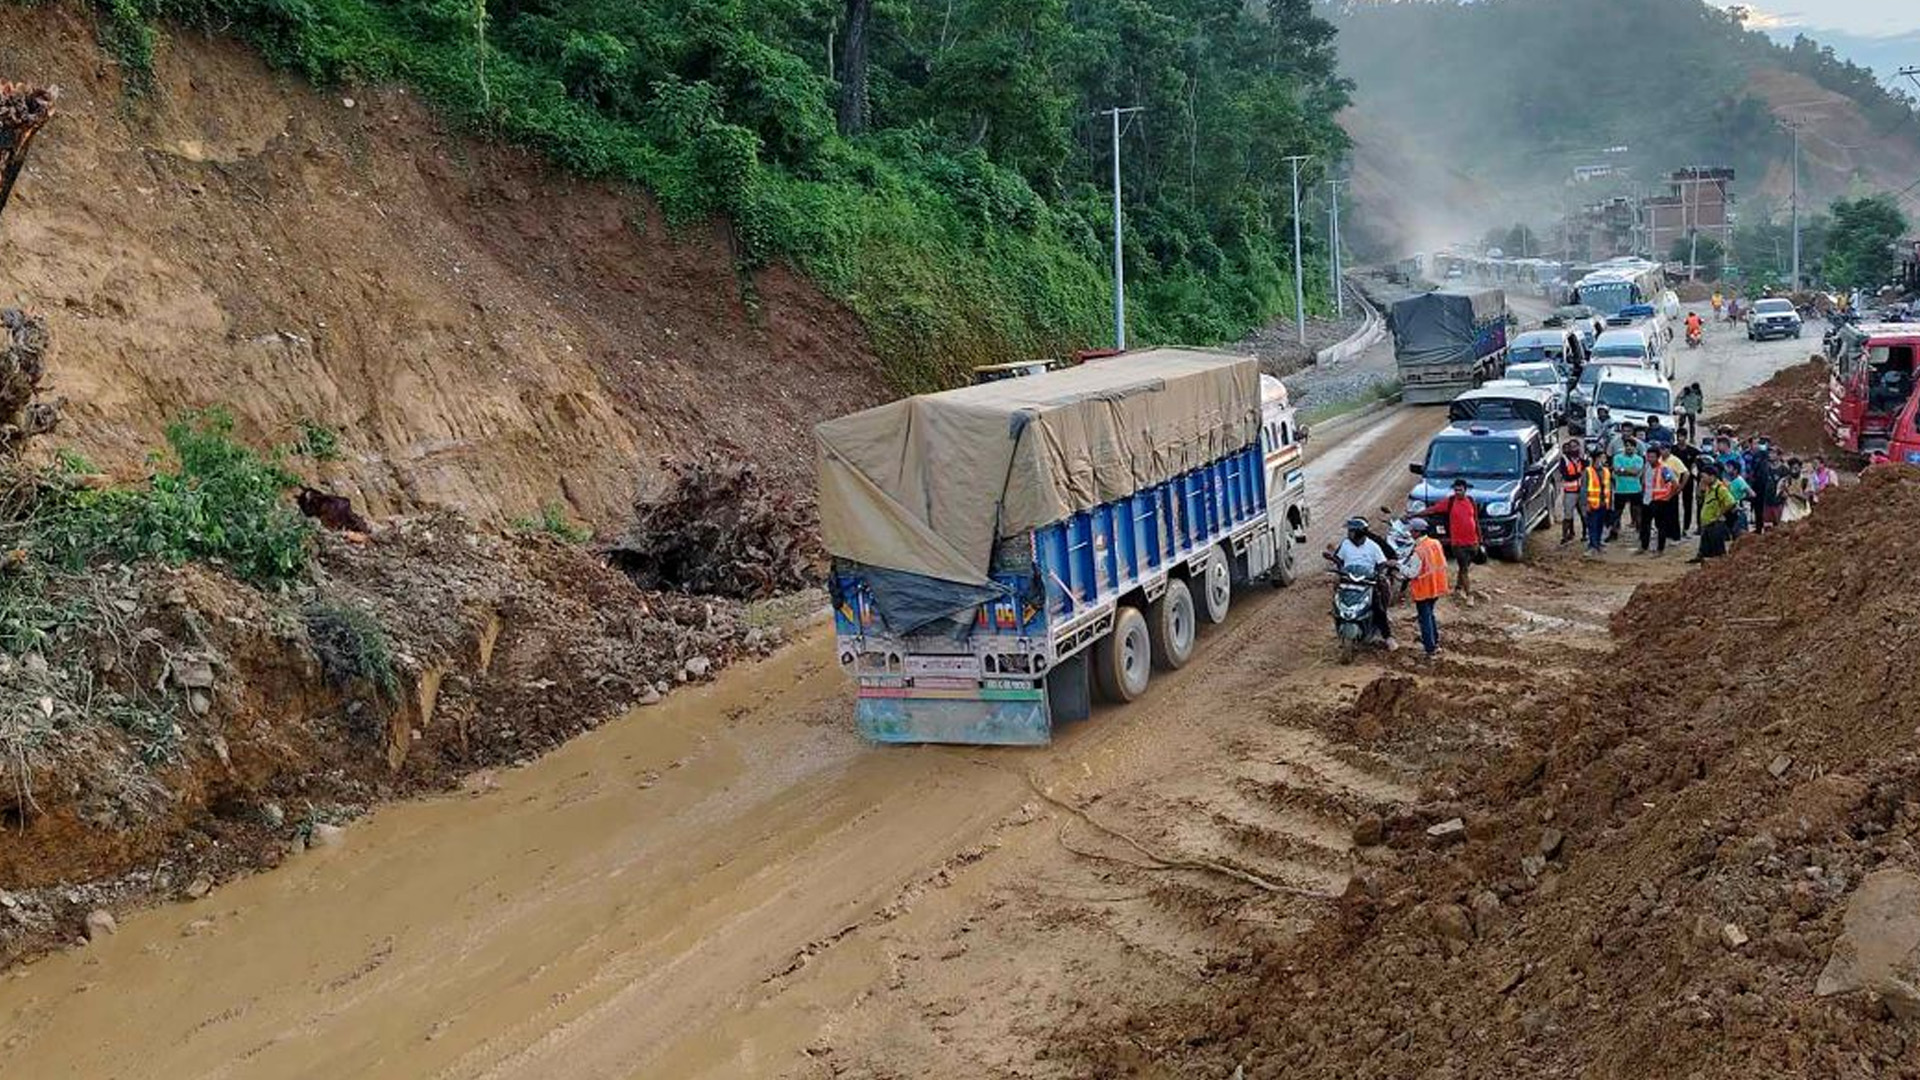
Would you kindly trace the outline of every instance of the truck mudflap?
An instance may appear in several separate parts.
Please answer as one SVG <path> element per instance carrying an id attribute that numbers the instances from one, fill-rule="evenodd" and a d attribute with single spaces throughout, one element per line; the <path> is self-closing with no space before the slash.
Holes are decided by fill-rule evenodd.
<path id="1" fill-rule="evenodd" d="M 1051 719 L 1045 692 L 1038 687 L 1029 689 L 985 688 L 967 691 L 944 691 L 924 689 L 862 688 L 854 708 L 858 730 L 868 739 L 879 743 L 938 743 L 972 745 L 1047 745 L 1051 740 Z"/>

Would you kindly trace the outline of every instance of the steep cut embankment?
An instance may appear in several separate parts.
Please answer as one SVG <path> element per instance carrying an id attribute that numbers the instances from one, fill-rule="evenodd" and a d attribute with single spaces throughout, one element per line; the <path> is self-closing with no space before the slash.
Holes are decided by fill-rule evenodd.
<path id="1" fill-rule="evenodd" d="M 47 313 L 54 337 L 52 388 L 70 399 L 67 428 L 56 438 L 121 476 L 136 475 L 165 422 L 185 409 L 224 402 L 251 441 L 287 442 L 303 419 L 341 430 L 343 459 L 324 467 L 325 480 L 378 514 L 444 505 L 496 520 L 560 499 L 600 525 L 624 518 L 637 481 L 684 447 L 730 443 L 774 477 L 807 474 L 811 422 L 874 401 L 884 390 L 855 318 L 780 267 L 740 277 L 723 227 L 671 234 L 643 195 L 613 185 L 577 182 L 521 154 L 448 134 L 403 90 L 316 92 L 231 44 L 186 34 L 165 38 L 156 61 L 156 90 L 133 100 L 97 49 L 86 13 L 71 6 L 0 7 L 0 75 L 61 85 L 61 113 L 42 138 L 0 231 L 0 301 Z"/>

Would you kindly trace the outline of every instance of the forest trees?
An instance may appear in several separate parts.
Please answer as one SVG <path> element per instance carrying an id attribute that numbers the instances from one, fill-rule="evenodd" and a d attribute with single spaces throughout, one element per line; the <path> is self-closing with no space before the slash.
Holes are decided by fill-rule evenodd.
<path id="1" fill-rule="evenodd" d="M 1821 265 L 1822 275 L 1829 287 L 1874 290 L 1890 282 L 1899 264 L 1893 245 L 1904 235 L 1907 224 L 1895 199 L 1886 193 L 1854 199 L 1839 199 L 1832 204 L 1826 256 Z"/>
<path id="2" fill-rule="evenodd" d="M 1133 338 L 1208 343 L 1235 337 L 1292 304 L 1286 155 L 1313 154 L 1309 183 L 1347 147 L 1335 118 L 1349 94 L 1336 69 L 1333 28 L 1304 0 L 477 0 L 408 0 L 97 0 L 104 39 L 121 40 L 156 16 L 248 38 L 272 60 L 321 80 L 408 81 L 472 129 L 526 145 L 582 175 L 640 182 L 675 224 L 723 215 L 744 264 L 787 258 L 861 316 L 905 389 L 958 379 L 967 365 L 1100 343 L 1106 327 L 1109 145 L 1096 109 L 1142 105 L 1122 144 Z M 149 62 L 137 49 L 113 53 L 129 71 Z M 1308 269 L 1308 298 L 1325 297 L 1324 274 Z"/>

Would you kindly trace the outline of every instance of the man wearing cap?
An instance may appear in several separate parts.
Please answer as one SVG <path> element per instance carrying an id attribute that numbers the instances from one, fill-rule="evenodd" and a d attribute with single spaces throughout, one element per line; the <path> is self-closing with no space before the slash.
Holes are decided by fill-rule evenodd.
<path id="1" fill-rule="evenodd" d="M 1438 540 L 1430 535 L 1430 526 L 1424 518 L 1416 517 L 1407 523 L 1418 538 L 1410 559 L 1408 570 L 1411 576 L 1410 591 L 1415 604 L 1422 647 L 1426 656 L 1432 658 L 1440 653 L 1437 613 L 1437 600 L 1448 593 L 1446 554 Z"/>

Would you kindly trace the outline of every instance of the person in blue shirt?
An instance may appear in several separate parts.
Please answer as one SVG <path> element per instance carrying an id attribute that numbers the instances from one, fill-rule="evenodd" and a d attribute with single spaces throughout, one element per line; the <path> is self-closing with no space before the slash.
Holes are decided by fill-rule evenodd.
<path id="1" fill-rule="evenodd" d="M 1611 462 L 1614 484 L 1614 507 L 1609 523 L 1608 541 L 1617 541 L 1623 517 L 1637 533 L 1644 513 L 1644 476 L 1647 464 L 1636 437 L 1630 433 L 1623 437 L 1623 446 L 1613 456 Z"/>
<path id="2" fill-rule="evenodd" d="M 1726 466 L 1725 473 L 1726 479 L 1731 492 L 1737 501 L 1731 528 L 1731 536 L 1736 537 L 1743 535 L 1749 527 L 1749 509 L 1755 492 L 1745 476 L 1742 463 L 1737 457 Z"/>
<path id="3" fill-rule="evenodd" d="M 1647 448 L 1658 447 L 1665 449 L 1672 449 L 1675 441 L 1675 431 L 1664 426 L 1658 415 L 1649 415 L 1647 419 L 1647 425 L 1644 435 L 1644 441 Z"/>

